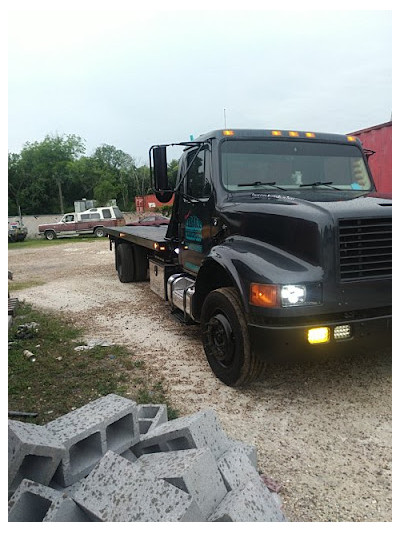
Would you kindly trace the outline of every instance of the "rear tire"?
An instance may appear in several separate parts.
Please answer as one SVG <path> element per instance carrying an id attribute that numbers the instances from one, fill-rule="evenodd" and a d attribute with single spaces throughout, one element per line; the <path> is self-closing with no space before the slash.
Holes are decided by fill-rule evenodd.
<path id="1" fill-rule="evenodd" d="M 134 261 L 135 277 L 135 281 L 147 281 L 148 266 L 147 249 L 140 246 L 134 245 L 133 250 Z"/>
<path id="2" fill-rule="evenodd" d="M 104 227 L 97 227 L 94 231 L 94 236 L 97 237 L 103 237 L 105 236 L 105 232 Z"/>
<path id="3" fill-rule="evenodd" d="M 56 233 L 53 231 L 46 231 L 44 235 L 47 240 L 53 240 L 57 238 Z"/>
<path id="4" fill-rule="evenodd" d="M 117 247 L 116 253 L 117 263 L 117 269 L 118 275 L 120 282 L 125 283 L 133 282 L 135 275 L 133 252 L 131 245 L 124 243 L 120 243 Z"/>
<path id="5" fill-rule="evenodd" d="M 251 349 L 246 322 L 239 295 L 236 289 L 229 287 L 225 287 L 213 291 L 208 294 L 203 305 L 201 317 L 201 324 L 203 345 L 209 365 L 218 379 L 229 386 L 236 387 L 247 384 L 263 375 L 265 368 L 265 363 L 257 358 Z"/>

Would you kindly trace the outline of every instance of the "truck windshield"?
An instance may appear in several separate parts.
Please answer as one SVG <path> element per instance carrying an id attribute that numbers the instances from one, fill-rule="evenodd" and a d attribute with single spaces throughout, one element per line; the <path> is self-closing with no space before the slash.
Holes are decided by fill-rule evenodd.
<path id="1" fill-rule="evenodd" d="M 350 191 L 355 190 L 367 191 L 371 190 L 372 186 L 360 149 L 354 145 L 315 142 L 272 140 L 228 140 L 221 143 L 221 161 L 222 181 L 225 188 L 230 191 L 267 190 L 281 189 L 302 192 L 310 188 L 316 189 Z"/>

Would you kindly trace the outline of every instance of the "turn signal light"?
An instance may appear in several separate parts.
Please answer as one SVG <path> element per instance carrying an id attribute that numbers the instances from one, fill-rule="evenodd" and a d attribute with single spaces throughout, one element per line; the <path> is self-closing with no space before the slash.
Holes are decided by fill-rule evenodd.
<path id="1" fill-rule="evenodd" d="M 223 130 L 223 135 L 228 136 L 232 136 L 234 135 L 234 131 L 232 130 Z"/>
<path id="2" fill-rule="evenodd" d="M 278 130 L 274 130 L 271 132 L 273 136 L 281 136 L 282 134 L 282 132 Z"/>
<path id="3" fill-rule="evenodd" d="M 295 131 L 289 131 L 289 136 L 292 137 L 299 137 L 299 133 Z"/>
<path id="4" fill-rule="evenodd" d="M 357 140 L 356 137 L 352 136 L 347 136 L 347 140 L 351 142 L 355 142 Z"/>
<path id="5" fill-rule="evenodd" d="M 315 133 L 310 132 L 306 132 L 305 135 L 308 138 L 314 138 L 316 137 Z"/>
<path id="6" fill-rule="evenodd" d="M 252 283 L 250 286 L 250 303 L 253 305 L 263 307 L 276 307 L 278 304 L 278 288 L 276 285 L 272 285 L 258 284 Z"/>

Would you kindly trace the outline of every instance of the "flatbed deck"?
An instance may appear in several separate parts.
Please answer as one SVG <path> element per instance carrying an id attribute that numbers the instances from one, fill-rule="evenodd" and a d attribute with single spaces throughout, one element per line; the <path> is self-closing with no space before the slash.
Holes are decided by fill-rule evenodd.
<path id="1" fill-rule="evenodd" d="M 150 249 L 154 249 L 154 243 L 161 245 L 166 243 L 165 237 L 168 227 L 166 224 L 161 226 L 122 226 L 110 228 L 106 228 L 106 234 L 113 238 L 122 238 L 125 240 Z"/>

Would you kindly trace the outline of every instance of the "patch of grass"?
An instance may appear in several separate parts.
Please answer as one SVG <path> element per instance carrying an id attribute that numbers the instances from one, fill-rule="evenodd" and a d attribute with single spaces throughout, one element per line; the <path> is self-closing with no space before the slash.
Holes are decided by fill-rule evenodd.
<path id="1" fill-rule="evenodd" d="M 113 393 L 130 398 L 138 403 L 162 403 L 167 404 L 169 419 L 176 418 L 178 413 L 168 404 L 162 383 L 150 381 L 145 363 L 124 347 L 120 346 L 95 347 L 90 350 L 77 351 L 73 348 L 83 344 L 82 339 L 84 332 L 72 323 L 52 313 L 40 312 L 21 302 L 9 334 L 9 381 L 8 398 L 10 411 L 34 412 L 39 414 L 34 418 L 19 418 L 26 422 L 44 424 L 101 396 Z M 34 322 L 38 323 L 37 332 L 33 330 L 31 337 L 19 338 L 18 326 Z M 35 361 L 30 360 L 23 354 L 26 349 L 35 355 Z"/>
<path id="2" fill-rule="evenodd" d="M 33 287 L 38 286 L 45 284 L 45 282 L 44 281 L 36 280 L 30 280 L 23 282 L 18 282 L 12 281 L 8 283 L 9 290 L 14 291 L 16 291 L 26 289 Z"/>
<path id="3" fill-rule="evenodd" d="M 84 241 L 89 242 L 97 240 L 98 238 L 91 235 L 90 236 L 72 237 L 67 237 L 57 238 L 51 241 L 44 238 L 32 239 L 27 239 L 21 242 L 8 242 L 8 248 L 10 249 L 29 248 L 33 248 L 51 246 L 56 246 L 60 244 L 71 243 L 76 243 Z M 106 238 L 103 239 L 106 240 Z"/>

